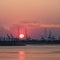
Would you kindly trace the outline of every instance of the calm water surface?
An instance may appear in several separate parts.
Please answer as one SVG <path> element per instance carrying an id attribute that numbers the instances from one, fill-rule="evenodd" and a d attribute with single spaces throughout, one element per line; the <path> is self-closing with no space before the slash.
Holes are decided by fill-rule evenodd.
<path id="1" fill-rule="evenodd" d="M 60 46 L 58 45 L 52 45 L 54 46 L 51 45 L 47 46 L 49 45 L 36 46 L 32 46 L 26 45 L 28 46 L 0 46 L 0 60 L 60 60 Z"/>

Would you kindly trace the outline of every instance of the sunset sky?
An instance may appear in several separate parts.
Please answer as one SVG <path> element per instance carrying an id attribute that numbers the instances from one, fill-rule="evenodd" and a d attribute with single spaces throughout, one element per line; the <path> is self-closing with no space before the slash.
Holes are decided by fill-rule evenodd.
<path id="1" fill-rule="evenodd" d="M 60 23 L 60 0 L 0 0 L 0 24 L 6 26 L 4 25 L 8 26 L 7 25 L 15 24 L 19 24 L 23 22 L 28 22 L 32 23 L 33 22 L 34 23 L 35 22 L 43 24 L 41 23 L 47 23 L 45 24 L 49 23 L 47 24 L 53 23 L 51 24 L 56 24 Z"/>
<path id="2" fill-rule="evenodd" d="M 16 25 L 22 26 L 21 25 L 28 27 L 60 27 L 60 0 L 0 0 L 0 27 L 3 26 L 6 28 L 10 28 L 8 27 Z"/>

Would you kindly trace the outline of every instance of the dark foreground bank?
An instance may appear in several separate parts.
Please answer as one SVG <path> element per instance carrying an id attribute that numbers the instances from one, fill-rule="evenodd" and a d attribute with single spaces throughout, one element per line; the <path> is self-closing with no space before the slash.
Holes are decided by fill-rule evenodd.
<path id="1" fill-rule="evenodd" d="M 41 45 L 44 44 L 42 45 L 47 44 L 60 44 L 60 40 L 18 40 L 16 41 L 0 41 L 0 46 L 19 46 L 32 45 Z"/>

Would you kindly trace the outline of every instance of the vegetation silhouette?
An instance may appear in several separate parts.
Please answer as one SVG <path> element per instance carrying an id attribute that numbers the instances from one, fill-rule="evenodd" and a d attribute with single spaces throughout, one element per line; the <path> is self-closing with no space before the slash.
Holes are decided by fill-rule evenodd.
<path id="1" fill-rule="evenodd" d="M 3 37 L 4 38 L 0 37 L 0 46 L 19 46 L 32 45 L 40 45 L 49 44 L 47 45 L 52 44 L 60 44 L 60 36 L 58 39 L 54 38 L 56 37 L 51 35 L 51 31 L 50 30 L 47 38 L 46 40 L 42 35 L 40 40 L 36 39 L 31 39 L 30 35 L 28 38 L 27 36 L 25 40 L 22 40 L 18 38 L 13 37 L 13 36 L 14 35 L 10 34 L 11 35 L 7 34 L 7 38 Z"/>

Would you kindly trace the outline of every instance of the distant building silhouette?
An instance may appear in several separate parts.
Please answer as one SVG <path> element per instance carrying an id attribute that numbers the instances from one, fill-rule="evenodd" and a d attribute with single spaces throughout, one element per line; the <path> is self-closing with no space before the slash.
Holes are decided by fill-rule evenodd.
<path id="1" fill-rule="evenodd" d="M 52 40 L 56 40 L 55 36 L 52 36 Z"/>
<path id="2" fill-rule="evenodd" d="M 45 40 L 45 39 L 42 35 L 40 40 Z"/>

